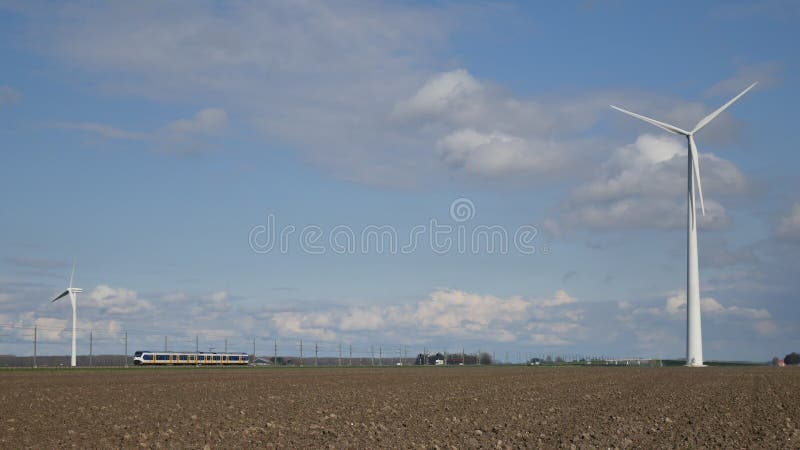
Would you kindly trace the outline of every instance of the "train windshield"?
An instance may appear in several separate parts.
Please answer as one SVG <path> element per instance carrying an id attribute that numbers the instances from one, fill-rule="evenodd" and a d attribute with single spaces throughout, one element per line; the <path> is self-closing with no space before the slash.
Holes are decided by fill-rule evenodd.
<path id="1" fill-rule="evenodd" d="M 134 356 L 137 357 L 141 356 L 143 352 L 139 351 L 138 351 L 136 352 L 135 352 Z"/>

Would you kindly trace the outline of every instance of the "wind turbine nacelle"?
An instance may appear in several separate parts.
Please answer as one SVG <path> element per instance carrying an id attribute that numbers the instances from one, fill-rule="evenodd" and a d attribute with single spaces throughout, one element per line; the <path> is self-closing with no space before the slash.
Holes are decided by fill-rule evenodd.
<path id="1" fill-rule="evenodd" d="M 81 288 L 70 288 L 69 290 L 73 293 L 79 293 L 83 292 L 83 289 Z"/>

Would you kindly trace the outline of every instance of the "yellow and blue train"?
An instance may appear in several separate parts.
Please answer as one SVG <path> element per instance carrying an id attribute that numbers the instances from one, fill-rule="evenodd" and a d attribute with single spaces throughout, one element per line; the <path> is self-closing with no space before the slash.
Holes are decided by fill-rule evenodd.
<path id="1" fill-rule="evenodd" d="M 245 365 L 249 364 L 249 355 L 245 353 L 238 353 L 192 352 L 164 352 L 142 351 L 135 351 L 133 361 L 135 365 Z"/>

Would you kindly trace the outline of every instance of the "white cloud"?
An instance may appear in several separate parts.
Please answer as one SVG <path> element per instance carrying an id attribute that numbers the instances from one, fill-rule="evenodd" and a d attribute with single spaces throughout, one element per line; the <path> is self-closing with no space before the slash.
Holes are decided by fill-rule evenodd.
<path id="1" fill-rule="evenodd" d="M 99 285 L 82 298 L 78 297 L 78 308 L 82 307 L 95 308 L 101 310 L 103 315 L 108 316 L 118 315 L 123 316 L 132 316 L 153 311 L 154 307 L 150 301 L 138 297 L 138 293 L 132 290 L 121 288 L 116 288 L 106 285 Z"/>
<path id="2" fill-rule="evenodd" d="M 83 122 L 71 123 L 67 122 L 63 123 L 57 124 L 58 127 L 70 130 L 73 130 L 96 134 L 104 138 L 111 139 L 134 140 L 145 139 L 149 138 L 147 134 L 128 131 L 105 124 L 90 122 Z"/>
<path id="3" fill-rule="evenodd" d="M 416 303 L 378 307 L 374 306 L 352 307 L 342 311 L 332 309 L 310 312 L 285 311 L 269 312 L 261 315 L 271 321 L 281 335 L 294 336 L 306 336 L 322 340 L 334 340 L 359 332 L 380 332 L 390 335 L 429 337 L 455 337 L 500 342 L 510 342 L 529 339 L 542 344 L 562 345 L 569 341 L 564 338 L 576 329 L 574 322 L 582 320 L 581 312 L 563 308 L 578 301 L 561 290 L 548 297 L 530 298 L 515 296 L 504 298 L 449 289 L 440 289 L 431 293 L 429 297 Z"/>
<path id="4" fill-rule="evenodd" d="M 734 306 L 725 306 L 716 299 L 709 297 L 701 297 L 701 312 L 705 315 L 716 317 L 723 317 L 753 320 L 757 319 L 762 320 L 771 318 L 771 314 L 765 309 L 752 308 L 733 305 Z M 645 312 L 660 314 L 662 311 L 671 316 L 684 316 L 686 313 L 686 294 L 683 292 L 668 297 L 663 310 L 652 309 Z"/>
<path id="5" fill-rule="evenodd" d="M 196 113 L 192 118 L 179 119 L 169 123 L 157 130 L 149 132 L 136 132 L 126 130 L 106 124 L 91 122 L 66 122 L 55 124 L 60 128 L 94 134 L 107 139 L 126 140 L 138 140 L 150 142 L 154 148 L 162 151 L 176 153 L 190 153 L 213 148 L 209 139 L 223 135 L 228 125 L 228 117 L 225 110 L 217 108 L 204 108 Z"/>
<path id="6" fill-rule="evenodd" d="M 195 321 L 200 320 L 206 321 L 211 320 L 217 320 L 232 309 L 232 305 L 230 299 L 230 294 L 226 291 L 220 291 L 207 294 L 195 295 L 184 292 L 174 292 L 161 295 L 160 299 L 164 306 L 170 310 L 180 311 L 182 315 Z"/>
<path id="7" fill-rule="evenodd" d="M 272 315 L 272 322 L 281 336 L 298 337 L 302 338 L 307 337 L 317 340 L 328 341 L 336 341 L 337 335 L 332 328 L 332 320 L 328 314 L 316 313 L 278 312 Z"/>
<path id="8" fill-rule="evenodd" d="M 782 65 L 777 62 L 763 62 L 759 63 L 740 67 L 733 76 L 717 83 L 706 91 L 707 95 L 712 96 L 732 96 L 737 94 L 754 82 L 758 82 L 761 89 L 774 86 L 780 83 L 782 72 Z"/>
<path id="9" fill-rule="evenodd" d="M 218 108 L 205 108 L 196 113 L 195 116 L 189 119 L 181 119 L 171 123 L 166 126 L 166 130 L 171 133 L 186 134 L 219 135 L 224 131 L 228 123 L 227 113 L 223 110 Z"/>
<path id="10" fill-rule="evenodd" d="M 197 301 L 193 301 L 194 305 L 191 309 L 194 318 L 214 319 L 218 318 L 223 314 L 229 311 L 231 307 L 230 297 L 227 291 L 219 291 L 202 297 Z"/>
<path id="11" fill-rule="evenodd" d="M 458 130 L 440 139 L 436 145 L 443 160 L 448 166 L 461 168 L 468 173 L 490 176 L 500 176 L 511 173 L 540 173 L 559 168 L 565 163 L 558 144 L 554 142 L 545 142 L 522 138 L 495 131 L 489 134 L 481 133 L 470 128 Z"/>
<path id="12" fill-rule="evenodd" d="M 754 327 L 755 331 L 760 335 L 765 336 L 769 336 L 775 334 L 778 330 L 778 325 L 772 320 L 762 320 L 755 322 Z"/>
<path id="13" fill-rule="evenodd" d="M 564 207 L 564 222 L 573 227 L 598 228 L 676 228 L 685 226 L 686 178 L 687 153 L 684 145 L 678 140 L 669 137 L 644 134 L 639 137 L 634 144 L 619 148 L 603 166 L 599 175 L 594 181 L 574 189 Z M 725 209 L 711 196 L 740 193 L 747 189 L 747 181 L 743 174 L 730 162 L 710 153 L 700 153 L 700 164 L 706 211 L 704 217 L 698 210 L 698 219 L 702 228 L 723 228 L 730 222 Z"/>
<path id="14" fill-rule="evenodd" d="M 22 311 L 15 314 L 0 314 L 0 324 L 4 325 L 9 324 L 13 324 L 13 328 L 5 328 L 5 331 L 13 333 L 18 340 L 32 343 L 34 330 L 32 329 L 36 326 L 37 340 L 44 342 L 56 342 L 62 340 L 67 333 L 67 327 L 71 324 L 71 320 L 60 318 L 49 317 L 42 314 L 37 314 L 32 311 Z"/>
<path id="15" fill-rule="evenodd" d="M 34 320 L 34 324 L 37 328 L 37 337 L 43 341 L 47 341 L 51 342 L 60 340 L 62 334 L 66 329 L 68 324 L 68 320 L 55 318 L 43 317 L 39 317 Z"/>
<path id="16" fill-rule="evenodd" d="M 431 161 L 432 142 L 422 149 L 413 135 L 389 125 L 391 112 L 397 100 L 415 88 L 435 64 L 437 50 L 442 47 L 460 8 L 445 6 L 366 5 L 353 3 L 329 4 L 312 2 L 260 3 L 234 3 L 221 10 L 209 4 L 184 5 L 112 4 L 96 7 L 74 4 L 38 9 L 27 22 L 39 48 L 67 64 L 92 72 L 102 90 L 111 94 L 150 98 L 156 101 L 196 104 L 199 98 L 244 120 L 266 136 L 265 140 L 287 145 L 301 153 L 307 162 L 326 167 L 334 176 L 377 184 L 414 184 L 408 173 L 422 174 L 420 159 Z M 186 130 L 183 121 L 177 128 Z"/>
<path id="17" fill-rule="evenodd" d="M 530 302 L 520 297 L 513 297 L 506 299 L 469 293 L 457 290 L 437 290 L 431 294 L 429 299 L 419 302 L 414 313 L 414 317 L 421 327 L 433 333 L 450 334 L 461 334 L 464 330 L 477 331 L 485 329 L 493 322 L 499 322 L 508 323 L 520 318 L 522 314 L 526 315 Z"/>
<path id="18" fill-rule="evenodd" d="M 371 308 L 353 308 L 339 320 L 339 329 L 343 331 L 351 331 L 378 330 L 386 326 L 387 323 L 380 308 L 375 307 Z"/>
<path id="19" fill-rule="evenodd" d="M 535 299 L 530 302 L 535 306 L 546 307 L 560 306 L 575 303 L 577 299 L 569 295 L 563 290 L 558 290 L 551 297 L 547 298 Z"/>
<path id="20" fill-rule="evenodd" d="M 800 203 L 795 203 L 787 214 L 780 219 L 776 231 L 777 237 L 788 240 L 795 240 L 800 241 Z"/>
<path id="21" fill-rule="evenodd" d="M 581 328 L 578 323 L 570 322 L 541 322 L 529 324 L 527 328 L 531 333 L 530 338 L 534 344 L 554 346 L 566 345 L 571 344 Z"/>
<path id="22" fill-rule="evenodd" d="M 488 84 L 480 82 L 463 69 L 433 75 L 408 99 L 397 102 L 392 114 L 399 122 L 414 125 L 418 133 L 435 140 L 436 153 L 447 168 L 478 176 L 495 177 L 536 174 L 554 176 L 553 171 L 560 173 L 580 162 L 575 153 L 588 146 L 584 139 L 573 134 L 586 130 L 593 125 L 599 104 L 592 99 L 576 102 L 560 100 L 547 105 L 530 99 L 520 100 Z"/>
<path id="23" fill-rule="evenodd" d="M 680 102 L 639 92 L 589 92 L 570 97 L 541 94 L 534 98 L 514 95 L 486 80 L 479 80 L 463 69 L 448 70 L 438 62 L 450 35 L 459 21 L 482 19 L 477 10 L 456 5 L 424 6 L 337 4 L 306 2 L 271 3 L 260 2 L 230 4 L 223 10 L 201 3 L 190 9 L 178 4 L 115 3 L 102 5 L 62 4 L 34 9 L 26 23 L 36 47 L 68 64 L 91 72 L 106 93 L 197 105 L 198 100 L 218 106 L 160 129 L 160 150 L 181 153 L 194 152 L 218 145 L 204 141 L 223 132 L 228 116 L 240 118 L 264 134 L 267 140 L 296 149 L 307 162 L 322 167 L 333 176 L 370 184 L 408 187 L 437 182 L 452 172 L 472 178 L 478 176 L 511 183 L 529 183 L 546 178 L 574 177 L 578 168 L 589 168 L 610 147 L 592 130 L 600 118 L 608 116 L 610 99 L 639 110 L 657 107 L 666 121 L 696 119 L 708 112 L 703 104 Z M 88 121 L 79 125 L 112 138 L 134 138 L 139 133 Z M 706 140 L 719 128 L 733 129 L 729 115 L 722 115 L 703 133 Z M 188 133 L 201 138 L 187 139 Z"/>
<path id="24" fill-rule="evenodd" d="M 484 91 L 484 87 L 464 69 L 460 69 L 442 73 L 432 76 L 409 100 L 399 101 L 394 110 L 395 115 L 402 118 L 435 117 L 442 115 L 462 114 L 462 120 L 465 120 L 467 116 L 476 114 L 475 108 L 479 106 L 472 99 L 475 95 Z"/>

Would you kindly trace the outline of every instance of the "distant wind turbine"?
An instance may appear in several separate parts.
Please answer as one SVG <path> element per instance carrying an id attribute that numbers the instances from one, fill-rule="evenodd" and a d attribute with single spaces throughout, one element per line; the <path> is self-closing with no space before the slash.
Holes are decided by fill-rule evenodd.
<path id="1" fill-rule="evenodd" d="M 77 294 L 84 291 L 80 288 L 73 288 L 73 281 L 75 270 L 75 265 L 74 262 L 70 278 L 69 287 L 50 302 L 54 302 L 68 295 L 70 298 L 72 309 L 72 341 L 71 364 L 72 368 L 76 366 L 76 333 L 77 315 L 76 308 Z"/>
<path id="2" fill-rule="evenodd" d="M 691 132 L 682 129 L 675 126 L 640 115 L 612 105 L 609 106 L 619 111 L 651 124 L 668 132 L 685 136 L 687 140 L 688 150 L 688 176 L 687 259 L 687 332 L 686 365 L 692 367 L 704 367 L 703 361 L 701 323 L 701 313 L 699 291 L 699 266 L 697 248 L 696 198 L 695 189 L 696 183 L 702 214 L 705 215 L 697 149 L 694 140 L 694 135 L 732 104 L 753 88 L 758 83 L 753 83 L 743 91 L 716 110 L 699 121 Z"/>

